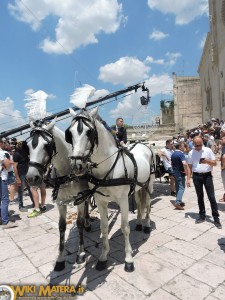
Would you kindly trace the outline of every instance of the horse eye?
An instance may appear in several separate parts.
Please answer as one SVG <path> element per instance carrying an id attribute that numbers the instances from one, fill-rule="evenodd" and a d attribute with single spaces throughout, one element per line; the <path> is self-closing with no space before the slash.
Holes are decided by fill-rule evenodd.
<path id="1" fill-rule="evenodd" d="M 92 131 L 93 130 L 89 129 L 86 134 L 89 138 L 91 135 Z"/>

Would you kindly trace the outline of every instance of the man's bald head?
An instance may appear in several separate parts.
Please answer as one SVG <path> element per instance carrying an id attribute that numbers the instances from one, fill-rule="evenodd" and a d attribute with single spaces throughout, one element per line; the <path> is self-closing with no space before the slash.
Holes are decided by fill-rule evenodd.
<path id="1" fill-rule="evenodd" d="M 199 143 L 203 144 L 203 141 L 201 137 L 199 136 L 195 136 L 193 140 L 194 144 L 201 144 Z"/>
<path id="2" fill-rule="evenodd" d="M 195 149 L 195 150 L 200 151 L 201 150 L 203 145 L 203 141 L 201 137 L 199 136 L 195 136 L 197 137 L 194 137 L 193 141 Z"/>

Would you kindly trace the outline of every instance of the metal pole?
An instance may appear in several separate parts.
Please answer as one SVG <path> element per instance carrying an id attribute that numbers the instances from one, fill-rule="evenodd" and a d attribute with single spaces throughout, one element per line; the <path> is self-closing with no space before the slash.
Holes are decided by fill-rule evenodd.
<path id="1" fill-rule="evenodd" d="M 110 94 L 87 103 L 86 107 L 89 107 L 94 105 L 105 101 L 111 98 L 115 97 L 115 98 L 119 95 L 126 93 L 130 91 L 135 90 L 135 92 L 141 87 L 142 87 L 142 91 L 146 91 L 146 89 L 144 85 L 144 81 L 143 83 L 139 83 L 131 86 L 122 90 L 120 90 Z M 25 124 L 25 125 L 9 130 L 5 131 L 0 133 L 0 138 L 6 137 L 30 128 L 30 124 Z M 43 119 L 43 121 L 49 121 L 55 118 L 55 117 L 59 117 L 69 114 L 69 109 L 67 109 L 62 111 L 51 115 Z M 72 107 L 75 111 L 80 109 L 76 107 Z"/>

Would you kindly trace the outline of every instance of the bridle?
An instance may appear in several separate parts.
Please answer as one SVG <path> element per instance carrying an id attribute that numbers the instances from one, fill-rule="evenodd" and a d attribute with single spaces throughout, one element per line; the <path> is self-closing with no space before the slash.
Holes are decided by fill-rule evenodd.
<path id="1" fill-rule="evenodd" d="M 80 114 L 74 117 L 70 126 L 66 129 L 65 134 L 65 138 L 67 143 L 69 143 L 73 145 L 72 135 L 70 131 L 70 128 L 77 122 L 78 122 L 77 131 L 80 136 L 83 131 L 83 124 L 87 126 L 88 127 L 87 136 L 89 139 L 91 146 L 89 150 L 89 153 L 85 156 L 71 156 L 70 159 L 75 160 L 80 160 L 84 163 L 89 162 L 95 146 L 96 144 L 98 147 L 98 133 L 95 124 L 88 115 L 86 115 L 84 109 Z"/>
<path id="2" fill-rule="evenodd" d="M 47 163 L 43 164 L 45 165 L 35 162 L 31 161 L 29 162 L 29 166 L 35 167 L 39 172 L 43 174 L 46 172 L 48 167 L 51 163 L 52 158 L 56 155 L 56 148 L 55 144 L 54 137 L 49 131 L 41 127 L 36 127 L 30 131 L 30 136 L 27 141 L 31 140 L 33 148 L 37 148 L 36 147 L 38 143 L 39 136 L 41 136 L 47 143 L 47 145 L 45 145 L 49 158 Z"/>

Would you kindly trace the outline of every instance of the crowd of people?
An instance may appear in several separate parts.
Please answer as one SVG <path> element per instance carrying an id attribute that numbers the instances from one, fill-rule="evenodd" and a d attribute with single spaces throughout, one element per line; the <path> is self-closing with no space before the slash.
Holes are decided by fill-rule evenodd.
<path id="1" fill-rule="evenodd" d="M 41 204 L 39 204 L 39 195 L 36 187 L 30 187 L 26 180 L 26 175 L 28 170 L 29 160 L 29 150 L 25 141 L 19 141 L 15 138 L 11 139 L 3 138 L 0 141 L 0 202 L 1 206 L 0 223 L 4 229 L 12 228 L 17 226 L 17 223 L 9 220 L 9 205 L 10 201 L 18 201 L 18 207 L 20 212 L 28 212 L 28 209 L 24 206 L 23 199 L 25 189 L 27 191 L 31 200 L 31 207 L 34 208 L 32 212 L 27 215 L 29 219 L 36 216 L 46 211 L 45 198 L 46 200 L 46 192 L 44 184 L 41 187 Z M 15 192 L 17 192 L 17 197 L 15 200 Z"/>
<path id="2" fill-rule="evenodd" d="M 201 223 L 205 221 L 206 217 L 206 213 L 204 199 L 204 186 L 210 203 L 215 226 L 220 229 L 222 228 L 219 217 L 218 207 L 215 195 L 212 172 L 213 166 L 217 166 L 217 160 L 221 160 L 221 173 L 224 189 L 225 191 L 225 123 L 217 119 L 213 118 L 211 121 L 201 125 L 191 130 L 187 130 L 185 135 L 180 134 L 172 139 L 166 141 L 166 145 L 160 152 L 165 170 L 169 175 L 170 179 L 171 195 L 176 197 L 175 208 L 179 210 L 184 210 L 185 203 L 182 200 L 185 186 L 190 187 L 190 178 L 192 177 L 197 197 L 199 209 L 199 217 L 196 221 L 196 223 Z M 225 193 L 219 201 L 221 202 L 225 202 Z M 174 192 L 174 184 L 175 188 L 176 192 Z M 185 176 L 186 178 L 186 186 L 185 183 Z"/>

